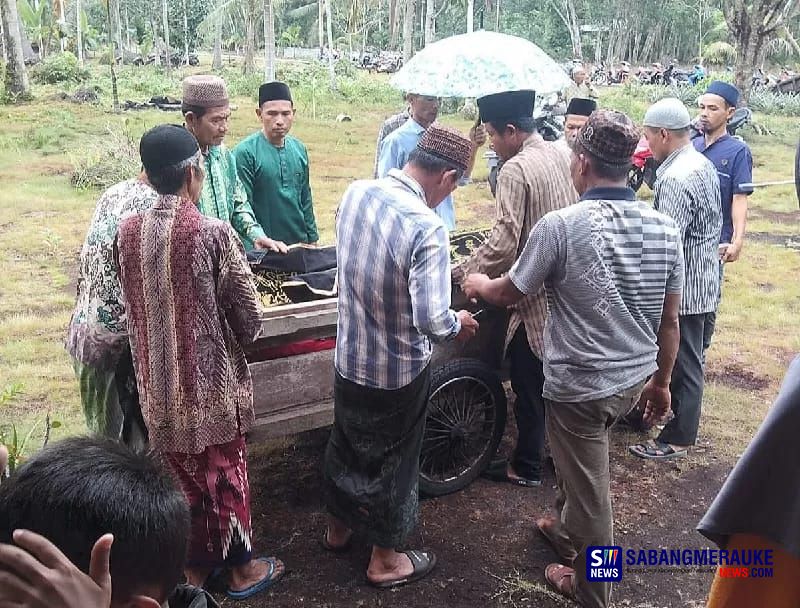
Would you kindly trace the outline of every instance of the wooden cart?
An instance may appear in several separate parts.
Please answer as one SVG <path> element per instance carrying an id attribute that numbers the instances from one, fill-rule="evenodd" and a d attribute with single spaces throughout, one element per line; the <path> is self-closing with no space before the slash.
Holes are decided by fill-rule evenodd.
<path id="1" fill-rule="evenodd" d="M 502 382 L 506 375 L 502 367 L 504 341 L 508 318 L 507 311 L 499 309 L 487 309 L 478 316 L 480 328 L 475 338 L 466 345 L 452 343 L 434 346 L 432 383 L 421 459 L 420 490 L 427 495 L 440 495 L 456 491 L 471 483 L 486 467 L 494 455 L 503 433 L 506 420 L 506 397 Z M 260 338 L 249 350 L 250 368 L 253 376 L 256 425 L 251 435 L 251 441 L 329 426 L 333 420 L 333 349 L 270 360 L 259 361 L 259 352 L 304 340 L 336 337 L 337 303 L 336 298 L 307 303 L 279 306 L 265 310 Z M 454 308 L 467 308 L 463 294 L 454 292 Z"/>

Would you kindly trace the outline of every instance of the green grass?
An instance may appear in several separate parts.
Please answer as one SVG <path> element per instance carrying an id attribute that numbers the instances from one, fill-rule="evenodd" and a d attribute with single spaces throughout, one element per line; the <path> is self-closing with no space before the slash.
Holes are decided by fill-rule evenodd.
<path id="1" fill-rule="evenodd" d="M 52 433 L 54 438 L 84 430 L 76 383 L 63 341 L 74 300 L 77 259 L 99 192 L 75 190 L 69 183 L 73 164 L 96 152 L 110 132 L 127 133 L 136 140 L 146 129 L 162 122 L 180 122 L 180 114 L 156 111 L 111 114 L 106 75 L 95 73 L 95 82 L 102 88 L 100 105 L 79 105 L 42 98 L 61 89 L 54 86 L 36 88 L 39 100 L 19 106 L 0 107 L 4 130 L 0 137 L 0 303 L 0 388 L 15 382 L 24 384 L 23 393 L 0 411 L 0 425 L 14 423 L 25 429 L 48 412 L 65 425 Z M 742 368 L 768 380 L 766 388 L 750 392 L 716 382 L 709 383 L 701 433 L 728 455 L 739 453 L 761 421 L 776 391 L 791 354 L 800 350 L 800 253 L 783 247 L 749 241 L 740 261 L 728 267 L 716 339 L 707 359 L 710 373 Z M 352 179 L 371 177 L 376 133 L 381 120 L 401 108 L 400 96 L 386 93 L 384 77 L 375 83 L 355 82 L 349 91 L 333 95 L 318 87 L 300 86 L 296 94 L 298 112 L 293 133 L 308 145 L 316 213 L 323 243 L 333 242 L 334 213 L 338 200 Z M 751 136 L 757 182 L 792 177 L 797 121 L 769 116 L 769 127 L 780 132 L 778 138 Z M 791 187 L 763 188 L 752 197 L 750 230 L 779 235 L 800 235 L 800 213 Z M 494 203 L 485 180 L 487 168 L 479 154 L 472 183 L 455 194 L 459 227 L 491 226 L 494 216 Z M 123 74 L 121 98 L 143 100 L 156 93 L 178 94 L 178 73 L 172 79 L 144 71 Z M 252 95 L 237 96 L 227 144 L 231 146 L 258 127 Z M 601 103 L 629 111 L 639 119 L 647 105 L 612 92 L 604 96 Z M 452 115 L 443 121 L 466 131 L 471 124 Z M 351 116 L 352 122 L 336 122 L 335 117 L 343 112 Z M 354 102 L 360 91 L 374 91 Z"/>

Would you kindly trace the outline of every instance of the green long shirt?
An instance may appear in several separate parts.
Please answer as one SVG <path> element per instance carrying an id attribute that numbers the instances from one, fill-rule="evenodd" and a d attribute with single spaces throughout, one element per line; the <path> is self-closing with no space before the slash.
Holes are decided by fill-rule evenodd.
<path id="1" fill-rule="evenodd" d="M 265 236 L 264 231 L 257 220 L 250 203 L 246 192 L 238 176 L 235 156 L 222 145 L 210 147 L 204 158 L 205 179 L 198 207 L 203 215 L 230 222 L 247 249 L 252 248 L 255 239 Z"/>
<path id="2" fill-rule="evenodd" d="M 283 147 L 276 147 L 259 131 L 242 140 L 234 149 L 238 173 L 248 198 L 251 202 L 256 218 L 269 237 L 290 244 L 316 242 L 319 237 L 314 215 L 311 190 L 309 182 L 309 163 L 306 148 L 298 139 L 287 135 Z"/>

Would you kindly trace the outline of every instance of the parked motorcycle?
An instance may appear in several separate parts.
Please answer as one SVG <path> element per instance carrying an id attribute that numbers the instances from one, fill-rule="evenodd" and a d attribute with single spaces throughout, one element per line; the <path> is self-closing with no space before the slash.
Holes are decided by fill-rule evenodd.
<path id="1" fill-rule="evenodd" d="M 629 172 L 628 185 L 635 191 L 639 190 L 642 184 L 646 184 L 652 190 L 654 186 L 658 164 L 653 156 L 646 139 L 642 137 L 639 142 L 632 158 L 632 166 Z M 735 133 L 741 128 L 752 121 L 752 111 L 746 107 L 736 109 L 727 126 L 727 131 L 731 136 L 741 138 Z M 699 124 L 699 120 L 695 119 L 690 127 L 692 131 L 692 138 L 701 134 L 702 130 Z"/>

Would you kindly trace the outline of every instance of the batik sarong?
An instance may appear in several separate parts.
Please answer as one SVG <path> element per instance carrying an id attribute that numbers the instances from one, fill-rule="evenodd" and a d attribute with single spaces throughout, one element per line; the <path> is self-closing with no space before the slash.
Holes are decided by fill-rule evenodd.
<path id="1" fill-rule="evenodd" d="M 323 472 L 326 501 L 329 512 L 357 532 L 368 543 L 385 548 L 396 548 L 404 543 L 417 522 L 419 460 L 423 437 L 430 384 L 430 367 L 408 385 L 396 390 L 373 389 L 356 384 L 336 374 L 334 389 L 334 423 L 326 452 Z"/>
<path id="2" fill-rule="evenodd" d="M 244 436 L 233 441 L 219 445 L 209 446 L 201 454 L 190 454 L 170 452 L 165 452 L 166 461 L 180 483 L 190 508 L 191 520 L 191 536 L 187 566 L 197 568 L 217 567 L 224 566 L 233 567 L 245 564 L 251 560 L 251 531 L 250 494 L 246 459 L 247 454 Z"/>

